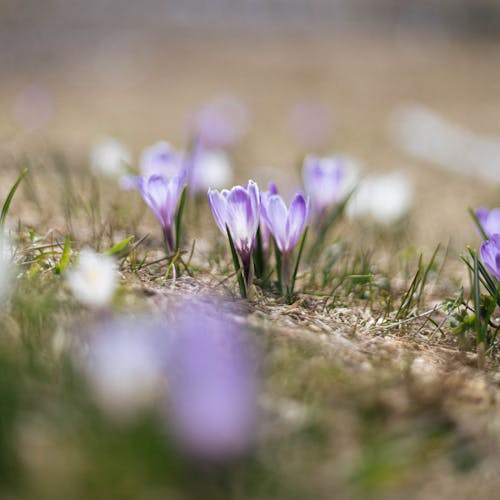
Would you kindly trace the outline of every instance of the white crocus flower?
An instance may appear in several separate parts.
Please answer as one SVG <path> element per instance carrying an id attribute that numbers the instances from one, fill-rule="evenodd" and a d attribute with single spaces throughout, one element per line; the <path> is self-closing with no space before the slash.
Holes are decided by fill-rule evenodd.
<path id="1" fill-rule="evenodd" d="M 86 305 L 94 307 L 105 307 L 110 304 L 116 289 L 118 281 L 118 274 L 115 259 L 110 256 L 99 254 L 90 249 L 84 249 L 80 254 L 79 262 L 75 269 L 68 272 L 67 280 L 70 288 L 74 296 L 81 302 Z"/>
<path id="2" fill-rule="evenodd" d="M 361 182 L 348 203 L 346 211 L 348 217 L 352 219 L 366 217 L 370 217 L 375 221 L 379 223 L 388 225 L 396 222 L 402 219 L 409 211 L 411 207 L 413 199 L 413 187 L 411 181 L 404 173 L 398 172 L 394 172 L 389 174 L 367 177 Z"/>
<path id="3" fill-rule="evenodd" d="M 128 174 L 128 168 L 132 161 L 131 154 L 125 146 L 115 139 L 107 138 L 94 145 L 91 154 L 91 166 L 92 172 L 96 175 L 113 179 L 118 179 Z"/>

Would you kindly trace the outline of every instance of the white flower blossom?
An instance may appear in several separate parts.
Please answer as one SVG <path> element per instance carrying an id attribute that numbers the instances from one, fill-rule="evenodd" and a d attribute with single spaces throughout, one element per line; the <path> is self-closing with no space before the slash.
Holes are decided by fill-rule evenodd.
<path id="1" fill-rule="evenodd" d="M 92 172 L 96 175 L 106 177 L 112 179 L 118 179 L 128 174 L 128 167 L 132 161 L 131 155 L 127 148 L 121 143 L 115 139 L 107 138 L 94 145 L 91 152 L 91 166 Z"/>
<path id="2" fill-rule="evenodd" d="M 74 296 L 81 302 L 86 305 L 94 307 L 104 307 L 108 306 L 113 298 L 118 282 L 118 274 L 115 260 L 113 257 L 99 254 L 90 249 L 84 249 L 80 254 L 78 266 L 67 273 L 67 280 L 70 288 Z"/>

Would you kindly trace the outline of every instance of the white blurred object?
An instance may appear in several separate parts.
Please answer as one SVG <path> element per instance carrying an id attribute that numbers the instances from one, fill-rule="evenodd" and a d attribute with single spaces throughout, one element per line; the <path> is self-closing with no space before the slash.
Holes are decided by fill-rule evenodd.
<path id="1" fill-rule="evenodd" d="M 96 175 L 106 177 L 112 179 L 118 179 L 123 176 L 127 175 L 129 166 L 131 165 L 132 158 L 128 149 L 120 142 L 112 138 L 106 138 L 95 144 L 91 152 L 91 166 L 92 172 Z"/>
<path id="2" fill-rule="evenodd" d="M 408 213 L 411 208 L 413 200 L 413 187 L 411 181 L 404 173 L 398 172 L 383 175 L 366 177 L 361 182 L 348 203 L 346 209 L 346 213 L 349 218 L 354 219 L 368 217 L 379 223 L 388 225 L 396 222 L 402 219 Z"/>
<path id="3" fill-rule="evenodd" d="M 156 400 L 163 378 L 161 359 L 157 352 L 158 346 L 155 341 L 153 327 L 146 322 L 128 318 L 117 320 L 100 325 L 90 340 L 87 354 L 84 359 L 83 367 L 93 390 L 95 398 L 102 409 L 112 417 L 118 420 L 127 420 L 135 416 L 138 412 L 151 406 Z"/>
<path id="4" fill-rule="evenodd" d="M 500 138 L 485 136 L 473 132 L 444 118 L 430 109 L 417 105 L 401 107 L 395 112 L 391 122 L 391 130 L 395 139 L 404 150 L 412 155 L 440 166 L 450 171 L 469 176 L 477 177 L 487 181 L 500 182 Z"/>
<path id="5" fill-rule="evenodd" d="M 228 155 L 223 150 L 203 150 L 195 156 L 195 158 L 190 175 L 190 181 L 192 189 L 196 192 L 201 192 L 206 193 L 209 188 L 215 188 L 217 189 L 229 187 L 233 179 L 233 172 Z"/>
<path id="6" fill-rule="evenodd" d="M 113 298 L 118 282 L 118 275 L 116 263 L 114 257 L 99 254 L 90 249 L 83 249 L 80 254 L 78 266 L 68 272 L 67 277 L 68 284 L 73 294 L 78 300 L 84 304 L 92 307 L 101 308 L 108 306 Z"/>
<path id="7" fill-rule="evenodd" d="M 9 297 L 12 285 L 13 271 L 14 264 L 12 260 L 13 254 L 13 249 L 9 238 L 5 230 L 0 233 L 0 308 L 7 299 Z"/>

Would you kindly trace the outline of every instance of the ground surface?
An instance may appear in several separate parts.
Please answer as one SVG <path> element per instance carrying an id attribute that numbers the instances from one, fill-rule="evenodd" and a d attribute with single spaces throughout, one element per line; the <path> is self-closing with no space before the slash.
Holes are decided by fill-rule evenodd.
<path id="1" fill-rule="evenodd" d="M 498 205 L 498 188 L 470 179 L 455 177 L 402 154 L 387 132 L 390 113 L 403 102 L 417 101 L 477 131 L 500 136 L 497 49 L 496 43 L 443 40 L 416 40 L 403 37 L 338 39 L 284 34 L 271 37 L 159 37 L 146 45 L 133 39 L 131 52 L 117 46 L 121 64 L 108 66 L 100 53 L 84 55 L 68 67 L 22 68 L 0 87 L 0 104 L 9 111 L 16 93 L 28 80 L 43 84 L 54 96 L 55 116 L 41 131 L 21 132 L 10 112 L 1 119 L 1 199 L 6 193 L 20 165 L 28 162 L 31 171 L 11 210 L 10 225 L 33 229 L 48 242 L 61 241 L 70 230 L 77 249 L 88 244 L 102 249 L 130 234 L 149 237 L 137 251 L 152 261 L 162 256 L 155 222 L 135 195 L 125 194 L 111 184 L 98 185 L 99 199 L 88 174 L 87 150 L 95 139 L 110 134 L 128 143 L 136 151 L 162 137 L 182 146 L 182 126 L 188 111 L 216 92 L 233 92 L 247 101 L 252 112 L 252 131 L 233 152 L 238 180 L 299 179 L 295 165 L 304 153 L 287 131 L 286 116 L 294 100 L 312 96 L 321 100 L 332 110 L 335 126 L 325 151 L 345 151 L 359 158 L 370 172 L 403 168 L 416 184 L 415 205 L 407 226 L 398 234 L 366 225 L 343 222 L 330 237 L 347 242 L 353 253 L 362 248 L 371 252 L 370 273 L 389 278 L 391 294 L 396 305 L 410 282 L 420 250 L 428 259 L 436 243 L 449 245 L 443 269 L 430 280 L 420 312 L 434 308 L 444 298 L 453 296 L 461 283 L 467 286 L 467 275 L 458 257 L 467 244 L 479 245 L 465 210 L 469 206 Z M 381 286 L 370 300 L 365 288 L 340 286 L 336 300 L 329 296 L 332 282 L 311 284 L 307 277 L 311 269 L 306 263 L 297 302 L 288 306 L 274 296 L 257 291 L 249 304 L 237 301 L 236 319 L 253 329 L 262 348 L 264 372 L 262 403 L 267 422 L 250 471 L 244 465 L 229 478 L 230 498 L 332 498 L 332 494 L 344 498 L 493 499 L 499 489 L 500 375 L 497 357 L 479 358 L 472 341 L 464 346 L 452 334 L 442 311 L 433 316 L 439 328 L 425 317 L 400 324 L 393 318 L 381 325 L 386 300 Z M 52 428 L 58 421 L 49 410 L 32 410 L 45 423 L 36 440 L 19 441 L 21 460 L 31 488 L 47 498 L 62 497 L 78 483 L 81 491 L 105 499 L 107 493 L 132 498 L 160 498 L 172 490 L 153 474 L 151 493 L 143 488 L 149 477 L 143 470 L 123 491 L 104 480 L 86 463 L 88 450 L 80 442 L 66 439 Z M 235 280 L 229 276 L 228 258 L 214 258 L 215 227 L 203 204 L 198 218 L 191 207 L 188 241 L 197 240 L 193 256 L 194 277 L 182 276 L 174 283 L 161 279 L 165 269 L 160 263 L 133 273 L 126 261 L 122 267 L 124 295 L 122 309 L 160 309 L 181 294 L 236 296 Z M 69 457 L 67 483 L 57 479 L 61 464 L 47 465 L 31 448 Z M 115 466 L 125 472 L 134 470 L 134 461 L 124 459 Z M 67 309 L 54 312 L 63 324 L 72 325 Z M 55 167 L 54 153 L 63 153 L 65 168 Z M 42 274 L 42 288 L 51 282 L 50 265 Z M 54 332 L 47 325 L 39 328 L 47 343 Z M 120 447 L 109 445 L 109 457 L 121 454 Z M 208 484 L 216 498 L 220 485 Z M 180 485 L 178 497 L 190 490 Z M 86 427 L 75 424 L 74 433 Z"/>

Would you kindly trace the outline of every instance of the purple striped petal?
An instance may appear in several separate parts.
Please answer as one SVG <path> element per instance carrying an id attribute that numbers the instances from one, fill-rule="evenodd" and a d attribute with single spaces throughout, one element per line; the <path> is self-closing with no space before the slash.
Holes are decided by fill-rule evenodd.
<path id="1" fill-rule="evenodd" d="M 496 234 L 491 237 L 491 239 L 483 242 L 480 249 L 480 255 L 484 265 L 496 278 L 496 279 L 500 280 L 500 234 Z"/>
<path id="2" fill-rule="evenodd" d="M 226 225 L 227 215 L 226 217 L 227 209 L 227 196 L 214 189 L 210 189 L 208 193 L 208 197 L 210 206 L 216 223 L 221 232 L 225 235 L 226 233 Z"/>
<path id="3" fill-rule="evenodd" d="M 297 194 L 291 202 L 286 227 L 286 232 L 288 237 L 287 246 L 288 251 L 292 250 L 296 245 L 301 234 L 306 224 L 308 216 L 308 202 L 302 194 Z"/>
<path id="4" fill-rule="evenodd" d="M 271 195 L 268 199 L 266 205 L 262 211 L 263 216 L 273 235 L 277 245 L 280 251 L 283 252 L 287 250 L 287 233 L 286 228 L 288 216 L 288 210 L 281 196 L 277 195 Z"/>

